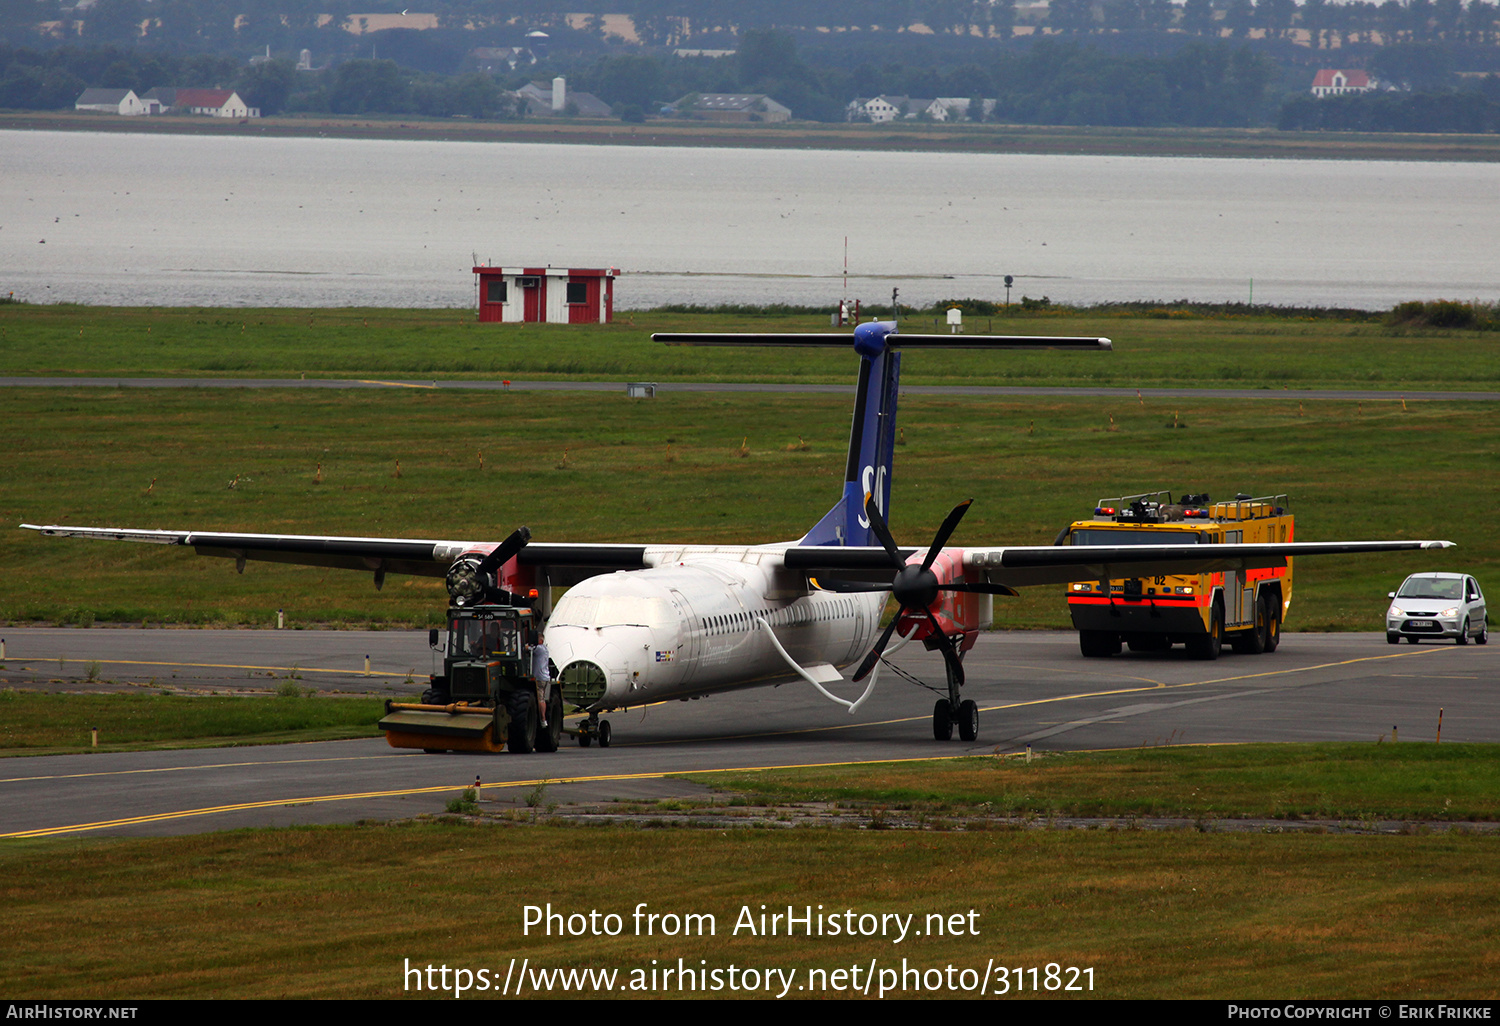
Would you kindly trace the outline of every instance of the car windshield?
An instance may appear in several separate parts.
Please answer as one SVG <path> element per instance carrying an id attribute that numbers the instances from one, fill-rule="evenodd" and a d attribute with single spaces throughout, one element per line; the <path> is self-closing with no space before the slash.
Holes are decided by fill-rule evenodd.
<path id="1" fill-rule="evenodd" d="M 1397 598 L 1438 599 L 1462 599 L 1462 581 L 1458 578 L 1447 578 L 1427 576 L 1412 576 L 1405 581 L 1398 592 Z"/>

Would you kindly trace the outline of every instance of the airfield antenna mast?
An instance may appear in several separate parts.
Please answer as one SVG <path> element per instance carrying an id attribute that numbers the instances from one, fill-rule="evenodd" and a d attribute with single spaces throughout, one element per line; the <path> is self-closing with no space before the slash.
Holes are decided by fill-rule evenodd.
<path id="1" fill-rule="evenodd" d="M 896 286 L 892 288 L 892 319 L 893 323 L 899 323 L 899 308 L 897 299 L 899 290 Z"/>

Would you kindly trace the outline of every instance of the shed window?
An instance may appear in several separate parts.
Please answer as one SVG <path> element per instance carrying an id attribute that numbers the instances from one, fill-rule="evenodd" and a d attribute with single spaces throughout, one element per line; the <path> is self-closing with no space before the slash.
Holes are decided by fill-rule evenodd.
<path id="1" fill-rule="evenodd" d="M 504 303 L 508 302 L 507 282 L 502 279 L 497 280 L 491 280 L 487 282 L 486 300 L 490 303 Z"/>
<path id="2" fill-rule="evenodd" d="M 585 305 L 588 301 L 588 286 L 586 282 L 577 282 L 569 281 L 566 287 L 566 304 L 571 305 Z"/>

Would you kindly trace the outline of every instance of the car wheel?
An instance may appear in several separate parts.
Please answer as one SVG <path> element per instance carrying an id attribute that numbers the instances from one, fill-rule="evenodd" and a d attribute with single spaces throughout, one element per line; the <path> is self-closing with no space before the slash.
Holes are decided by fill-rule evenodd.
<path id="1" fill-rule="evenodd" d="M 1481 629 L 1479 634 L 1475 639 L 1476 644 L 1482 645 L 1487 644 L 1488 637 L 1487 622 L 1481 624 Z"/>
<path id="2" fill-rule="evenodd" d="M 1460 625 L 1458 634 L 1455 640 L 1457 645 L 1463 646 L 1468 644 L 1469 640 L 1469 625 L 1466 618 Z"/>
<path id="3" fill-rule="evenodd" d="M 1401 637 L 1398 633 L 1391 632 L 1387 632 L 1386 639 L 1388 643 L 1394 645 L 1399 644 Z"/>

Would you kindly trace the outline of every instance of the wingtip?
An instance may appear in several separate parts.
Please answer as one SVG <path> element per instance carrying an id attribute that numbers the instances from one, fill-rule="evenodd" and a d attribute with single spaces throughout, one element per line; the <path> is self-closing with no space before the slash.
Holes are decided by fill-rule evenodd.
<path id="1" fill-rule="evenodd" d="M 1097 343 L 1100 349 L 1107 350 L 1112 350 L 1113 347 L 1111 339 L 1103 337 L 1097 338 Z"/>

